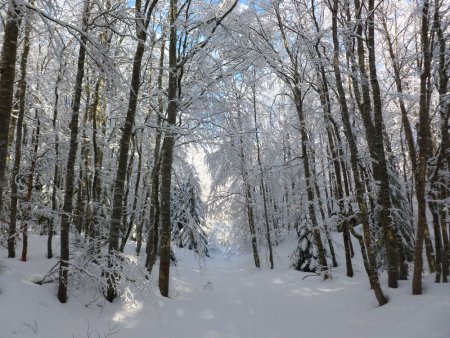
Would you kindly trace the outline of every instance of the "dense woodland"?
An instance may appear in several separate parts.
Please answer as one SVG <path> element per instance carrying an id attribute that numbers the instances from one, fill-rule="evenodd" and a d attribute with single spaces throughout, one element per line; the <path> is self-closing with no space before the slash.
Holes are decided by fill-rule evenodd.
<path id="1" fill-rule="evenodd" d="M 361 248 L 365 271 L 379 306 L 389 302 L 382 289 L 398 287 L 398 280 L 410 280 L 413 295 L 422 294 L 422 272 L 434 273 L 436 283 L 448 282 L 450 257 L 450 143 L 449 139 L 450 7 L 448 0 L 209 0 L 120 0 L 3 0 L 0 5 L 0 212 L 2 245 L 8 247 L 8 257 L 27 261 L 28 233 L 48 236 L 47 257 L 59 256 L 58 264 L 41 282 L 58 282 L 58 299 L 65 304 L 73 284 L 96 288 L 110 302 L 128 290 L 125 284 L 144 285 L 151 274 L 158 277 L 160 293 L 168 297 L 171 265 L 177 262 L 172 245 L 194 250 L 201 257 L 209 256 L 208 237 L 253 253 L 255 267 L 274 267 L 273 249 L 289 236 L 298 236 L 298 246 L 290 257 L 292 268 L 329 278 L 338 264 L 346 267 L 346 275 L 352 278 L 354 250 Z M 337 260 L 331 234 L 338 232 L 343 239 L 346 259 Z M 204 158 L 208 170 L 199 171 L 191 157 Z M 123 253 L 127 242 L 137 241 L 134 255 Z M 210 192 L 202 191 L 206 175 L 210 177 Z M 387 274 L 387 286 L 380 281 L 379 275 Z"/>

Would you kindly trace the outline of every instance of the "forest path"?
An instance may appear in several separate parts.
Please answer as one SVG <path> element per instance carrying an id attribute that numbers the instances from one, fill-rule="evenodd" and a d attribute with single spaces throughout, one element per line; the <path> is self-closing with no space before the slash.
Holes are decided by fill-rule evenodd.
<path id="1" fill-rule="evenodd" d="M 146 325 L 154 337 L 229 338 L 233 337 L 252 338 L 276 338 L 347 337 L 389 338 L 393 337 L 424 338 L 450 338 L 450 327 L 448 320 L 450 313 L 450 289 L 447 285 L 422 299 L 410 296 L 410 284 L 406 281 L 398 290 L 385 290 L 394 300 L 383 308 L 378 307 L 365 275 L 358 265 L 355 266 L 357 277 L 347 278 L 340 267 L 333 271 L 333 278 L 325 281 L 318 277 L 309 277 L 302 280 L 307 274 L 288 269 L 288 253 L 291 249 L 279 248 L 275 268 L 271 270 L 265 266 L 260 269 L 254 268 L 251 256 L 228 258 L 219 255 L 198 264 L 190 251 L 178 251 L 179 265 L 171 270 L 171 299 L 159 298 L 159 307 L 154 309 L 155 320 L 151 324 L 140 317 L 147 312 L 145 306 L 132 322 L 125 312 L 123 333 L 128 332 L 124 337 L 132 337 L 134 330 L 141 331 Z M 422 318 L 435 322 L 436 332 L 431 331 Z"/>
<path id="2" fill-rule="evenodd" d="M 3 259 L 0 263 L 6 267 L 0 274 L 0 286 L 3 291 L 0 296 L 0 338 L 195 338 L 392 338 L 450 338 L 450 284 L 434 284 L 430 275 L 424 279 L 425 295 L 413 297 L 410 292 L 410 281 L 401 282 L 398 290 L 383 288 L 391 300 L 386 306 L 378 307 L 374 296 L 368 285 L 367 278 L 356 257 L 354 261 L 355 277 L 347 278 L 341 266 L 332 271 L 333 278 L 324 281 L 316 277 L 303 278 L 306 274 L 289 269 L 289 258 L 294 242 L 288 243 L 275 248 L 275 269 L 270 271 L 262 249 L 262 268 L 255 269 L 251 255 L 237 256 L 227 258 L 218 253 L 199 262 L 192 251 L 174 248 L 179 264 L 171 269 L 170 298 L 161 297 L 155 284 L 153 292 L 147 293 L 144 300 L 136 294 L 136 302 L 126 304 L 116 301 L 112 304 L 106 302 L 100 307 L 93 304 L 87 307 L 85 298 L 71 294 L 68 303 L 60 304 L 56 297 L 56 284 L 35 285 L 32 281 L 46 273 L 55 263 L 57 258 L 48 260 L 45 255 L 45 236 L 33 236 L 30 241 L 29 261 L 25 263 L 17 259 Z M 0 254 L 6 255 L 6 250 L 1 249 Z M 338 246 L 337 255 L 343 255 Z M 155 265 L 154 277 L 158 270 Z"/>

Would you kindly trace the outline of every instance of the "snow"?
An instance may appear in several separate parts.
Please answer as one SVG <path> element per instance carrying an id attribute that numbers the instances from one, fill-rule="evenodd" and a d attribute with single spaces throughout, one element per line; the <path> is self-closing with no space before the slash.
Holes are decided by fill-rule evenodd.
<path id="1" fill-rule="evenodd" d="M 60 304 L 56 297 L 56 284 L 35 285 L 32 281 L 42 276 L 56 263 L 56 259 L 49 260 L 45 258 L 45 237 L 30 236 L 29 261 L 25 263 L 15 259 L 6 259 L 6 249 L 0 248 L 0 338 L 27 337 L 58 338 L 106 337 L 131 338 L 137 337 L 186 338 L 278 337 L 293 338 L 330 337 L 379 338 L 383 337 L 432 338 L 450 338 L 450 284 L 434 284 L 431 276 L 424 277 L 424 296 L 411 296 L 411 281 L 402 281 L 398 289 L 388 289 L 384 281 L 383 288 L 391 301 L 386 305 L 378 308 L 373 292 L 369 289 L 367 278 L 356 256 L 354 262 L 355 278 L 345 277 L 343 265 L 332 271 L 332 278 L 324 281 L 315 276 L 301 279 L 309 274 L 290 270 L 288 257 L 295 244 L 294 239 L 275 248 L 275 270 L 253 268 L 251 255 L 235 256 L 229 259 L 214 249 L 213 257 L 199 261 L 191 250 L 176 250 L 179 265 L 171 269 L 171 295 L 169 299 L 161 297 L 156 286 L 150 295 L 133 303 L 120 303 L 85 306 L 87 300 L 73 294 L 67 304 Z M 343 262 L 343 253 L 338 246 L 339 261 Z"/>

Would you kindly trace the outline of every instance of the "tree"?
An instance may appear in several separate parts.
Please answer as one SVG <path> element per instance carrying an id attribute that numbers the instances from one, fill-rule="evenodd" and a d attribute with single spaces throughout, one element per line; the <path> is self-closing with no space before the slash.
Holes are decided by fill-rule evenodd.
<path id="1" fill-rule="evenodd" d="M 206 229 L 206 222 L 204 216 L 205 211 L 204 206 L 199 196 L 200 191 L 198 184 L 196 184 L 193 177 L 189 177 L 187 180 L 180 182 L 179 186 L 174 188 L 171 204 L 173 206 L 171 210 L 172 228 L 172 240 L 175 245 L 181 248 L 186 248 L 195 251 L 200 257 L 209 256 L 208 249 L 208 243 Z"/>
<path id="2" fill-rule="evenodd" d="M 22 138 L 23 122 L 25 111 L 25 103 L 27 83 L 27 72 L 28 56 L 30 48 L 30 43 L 31 25 L 29 21 L 26 21 L 25 34 L 23 45 L 23 51 L 21 56 L 20 69 L 20 75 L 18 93 L 18 97 L 19 101 L 18 106 L 18 112 L 16 132 L 15 154 L 14 161 L 14 166 L 12 172 L 11 193 L 10 222 L 8 244 L 8 258 L 15 258 L 16 222 L 18 207 L 18 183 L 20 167 L 22 147 Z M 25 256 L 23 260 L 26 260 L 26 253 Z M 31 4 L 35 3 L 31 0 Z"/>
<path id="3" fill-rule="evenodd" d="M 58 294 L 58 298 L 61 303 L 65 303 L 67 299 L 69 261 L 69 242 L 70 220 L 73 208 L 74 182 L 76 158 L 78 145 L 78 128 L 81 99 L 84 74 L 85 70 L 86 48 L 87 39 L 85 35 L 81 35 L 77 64 L 77 71 L 75 80 L 72 107 L 72 111 L 70 123 L 70 136 L 69 153 L 67 161 L 66 181 L 63 210 L 61 221 L 60 260 Z M 85 0 L 83 5 L 82 20 L 82 26 L 85 30 L 87 28 L 90 0 Z"/>
<path id="4" fill-rule="evenodd" d="M 8 8 L 5 22 L 4 39 L 0 57 L 0 102 L 3 102 L 0 106 L 0 213 L 3 206 L 4 179 L 7 163 L 8 144 L 9 144 L 8 136 L 13 104 L 13 96 L 15 77 L 15 67 L 17 55 L 18 38 L 22 17 L 21 11 L 16 1 L 10 0 L 8 3 Z"/>
<path id="5" fill-rule="evenodd" d="M 158 1 L 159 0 L 153 0 L 150 5 L 147 1 L 144 7 L 140 0 L 135 3 L 136 27 L 136 37 L 138 41 L 133 61 L 133 67 L 126 118 L 121 137 L 119 155 L 119 159 L 114 187 L 114 193 L 111 220 L 108 251 L 110 256 L 110 261 L 109 266 L 112 267 L 115 256 L 119 249 L 120 228 L 122 217 L 122 212 L 124 197 L 124 188 L 127 169 L 129 147 L 138 103 L 138 95 L 140 86 L 141 68 L 145 47 L 145 43 L 148 35 L 147 30 L 151 17 L 153 11 Z M 108 301 L 112 302 L 116 295 L 115 285 L 118 272 L 114 271 L 108 279 L 108 286 L 105 297 Z"/>
<path id="6" fill-rule="evenodd" d="M 170 218 L 171 202 L 171 183 L 173 155 L 173 150 L 175 143 L 175 137 L 173 129 L 176 122 L 179 105 L 178 99 L 182 89 L 180 86 L 183 74 L 183 68 L 186 63 L 194 57 L 197 52 L 205 47 L 209 42 L 214 33 L 228 14 L 234 9 L 238 2 L 237 0 L 227 9 L 223 15 L 212 19 L 213 27 L 207 37 L 200 42 L 194 45 L 190 51 L 186 53 L 182 60 L 178 61 L 177 56 L 177 45 L 178 39 L 176 23 L 179 16 L 177 0 L 171 0 L 169 11 L 169 51 L 168 55 L 169 61 L 169 74 L 167 95 L 168 103 L 166 112 L 167 118 L 165 127 L 166 131 L 164 135 L 161 151 L 161 186 L 160 195 L 161 203 L 160 207 L 161 225 L 160 250 L 160 257 L 159 278 L 158 282 L 160 291 L 162 296 L 168 297 L 169 293 L 170 253 L 170 244 L 171 222 Z M 190 10 L 188 5 L 186 11 Z M 189 17 L 188 12 L 185 17 Z"/>
<path id="7" fill-rule="evenodd" d="M 429 41 L 429 0 L 424 0 L 422 9 L 421 28 L 421 42 L 423 61 L 423 65 L 422 72 L 420 76 L 420 90 L 419 113 L 418 149 L 418 158 L 417 169 L 415 177 L 416 182 L 416 193 L 418 209 L 418 216 L 416 232 L 415 257 L 413 278 L 412 283 L 412 294 L 417 295 L 422 294 L 422 275 L 423 259 L 422 255 L 424 242 L 427 229 L 426 206 L 425 194 L 427 174 L 427 164 L 431 151 L 431 136 L 429 110 L 428 104 L 429 94 L 428 81 L 431 71 L 431 59 Z"/>

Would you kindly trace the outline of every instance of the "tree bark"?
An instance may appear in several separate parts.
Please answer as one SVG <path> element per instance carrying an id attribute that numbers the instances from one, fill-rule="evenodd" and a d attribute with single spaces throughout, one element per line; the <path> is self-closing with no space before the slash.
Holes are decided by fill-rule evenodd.
<path id="1" fill-rule="evenodd" d="M 0 149 L 0 212 L 3 207 L 3 190 L 5 185 L 4 181 L 7 164 L 7 160 L 9 131 L 10 122 L 13 104 L 13 96 L 15 77 L 15 66 L 16 62 L 19 28 L 21 23 L 22 17 L 16 1 L 10 0 L 8 7 L 4 30 L 4 37 L 0 60 Z"/>
<path id="2" fill-rule="evenodd" d="M 258 164 L 260 171 L 260 181 L 262 193 L 263 201 L 264 218 L 266 229 L 266 237 L 267 243 L 269 250 L 269 258 L 270 268 L 273 269 L 274 265 L 272 248 L 271 231 L 268 214 L 267 203 L 266 191 L 266 187 L 264 179 L 264 171 L 261 158 L 260 142 L 259 139 L 257 121 L 256 96 L 255 80 L 257 79 L 253 79 L 252 93 L 253 103 L 253 108 L 255 128 L 255 132 L 257 152 L 257 158 Z"/>
<path id="3" fill-rule="evenodd" d="M 163 99 L 162 95 L 163 87 L 163 77 L 165 54 L 165 47 L 166 43 L 165 36 L 165 30 L 163 30 L 159 62 L 159 68 L 157 84 L 158 86 L 158 113 L 154 152 L 153 167 L 151 173 L 151 197 L 149 215 L 149 222 L 147 243 L 146 254 L 147 252 L 146 264 L 147 270 L 150 272 L 154 266 L 158 252 L 159 244 L 160 199 L 159 201 L 160 182 L 161 149 L 162 130 L 161 130 L 164 111 Z M 138 240 L 137 250 L 141 248 Z"/>
<path id="4" fill-rule="evenodd" d="M 423 245 L 428 227 L 426 215 L 426 205 L 425 194 L 427 174 L 427 163 L 432 150 L 431 147 L 431 141 L 430 120 L 428 108 L 428 95 L 429 89 L 427 85 L 431 72 L 431 61 L 429 41 L 429 0 L 424 0 L 422 10 L 421 38 L 421 42 L 423 61 L 423 68 L 420 77 L 419 123 L 418 138 L 418 158 L 417 169 L 415 177 L 416 181 L 416 195 L 417 199 L 418 215 L 415 250 L 415 254 L 414 271 L 412 285 L 412 291 L 413 295 L 421 295 L 422 293 Z"/>
<path id="5" fill-rule="evenodd" d="M 367 258 L 365 266 L 371 286 L 374 292 L 380 306 L 385 305 L 388 301 L 382 291 L 379 281 L 378 274 L 376 270 L 376 262 L 372 244 L 369 223 L 364 197 L 364 190 L 363 185 L 360 179 L 360 173 L 358 165 L 358 151 L 354 134 L 353 135 L 345 93 L 343 86 L 340 68 L 338 31 L 337 22 L 337 17 L 339 0 L 334 0 L 331 10 L 332 12 L 332 34 L 334 51 L 333 54 L 333 67 L 336 80 L 336 84 L 341 110 L 342 119 L 344 127 L 344 131 L 350 149 L 351 165 L 356 193 L 356 197 L 359 209 L 359 215 L 362 222 L 364 237 L 364 241 L 360 240 L 360 244 L 365 243 L 361 247 L 362 256 Z M 355 234 L 354 230 L 350 230 Z M 358 234 L 356 238 L 360 236 Z"/>
<path id="6" fill-rule="evenodd" d="M 368 31 L 368 55 L 370 79 L 372 91 L 374 127 L 376 132 L 374 133 L 375 139 L 373 152 L 374 158 L 377 162 L 373 169 L 375 179 L 379 185 L 379 189 L 377 203 L 380 208 L 379 214 L 381 226 L 383 230 L 385 243 L 388 268 L 388 284 L 390 288 L 398 288 L 398 277 L 397 260 L 404 259 L 402 241 L 396 241 L 396 232 L 392 223 L 390 212 L 391 207 L 389 178 L 384 147 L 384 141 L 383 137 L 384 125 L 382 111 L 381 93 L 378 80 L 377 73 L 375 52 L 374 17 L 375 13 L 374 6 L 374 0 L 369 0 Z M 401 266 L 405 262 L 399 262 Z"/>
<path id="7" fill-rule="evenodd" d="M 18 186 L 17 182 L 19 175 L 21 161 L 22 145 L 22 134 L 23 122 L 25 111 L 25 103 L 27 84 L 27 70 L 28 56 L 30 48 L 30 43 L 31 25 L 27 21 L 25 29 L 25 35 L 23 45 L 24 45 L 21 58 L 20 69 L 20 77 L 18 86 L 19 98 L 18 116 L 17 121 L 14 166 L 12 172 L 11 193 L 10 222 L 8 244 L 8 258 L 15 258 L 15 253 L 16 229 L 16 225 L 18 205 Z"/>
<path id="8" fill-rule="evenodd" d="M 63 73 L 63 67 L 61 63 L 58 73 L 54 90 L 55 100 L 53 108 L 53 117 L 52 124 L 55 140 L 54 138 L 55 146 L 55 159 L 53 180 L 52 191 L 52 219 L 49 226 L 49 230 L 47 242 L 47 258 L 49 259 L 53 257 L 52 243 L 55 226 L 55 221 L 57 212 L 59 208 L 57 200 L 57 191 L 60 187 L 59 161 L 59 131 L 56 126 L 58 117 L 59 91 L 59 87 L 62 79 Z"/>
<path id="9" fill-rule="evenodd" d="M 160 254 L 159 279 L 159 288 L 162 296 L 169 297 L 170 259 L 171 223 L 170 213 L 171 203 L 171 182 L 173 155 L 173 150 L 175 142 L 174 133 L 171 129 L 176 124 L 177 108 L 177 89 L 178 78 L 177 55 L 177 33 L 175 24 L 178 13 L 177 0 L 170 0 L 170 22 L 169 45 L 169 69 L 168 92 L 167 123 L 161 153 L 161 199 L 160 213 L 161 221 Z"/>
<path id="10" fill-rule="evenodd" d="M 134 225 L 134 221 L 136 212 L 139 195 L 139 190 L 141 177 L 142 167 L 142 141 L 137 149 L 138 155 L 138 170 L 135 184 L 133 200 L 132 211 L 124 237 L 122 237 L 122 241 L 120 247 L 120 251 L 123 252 L 127 241 Z"/>
<path id="11" fill-rule="evenodd" d="M 149 23 L 150 17 L 157 0 L 153 0 L 151 6 L 143 16 L 141 10 L 141 1 L 137 0 L 135 5 L 136 15 L 136 25 L 138 42 L 133 61 L 133 66 L 127 113 L 125 123 L 122 132 L 120 144 L 119 157 L 115 182 L 109 238 L 109 245 L 108 250 L 110 258 L 109 263 L 110 268 L 114 265 L 112 261 L 116 259 L 115 255 L 119 250 L 120 227 L 122 218 L 124 190 L 127 168 L 129 146 L 137 108 L 137 102 L 140 86 L 140 76 L 141 68 L 147 35 L 146 31 Z M 106 300 L 112 302 L 116 296 L 116 287 L 117 271 L 113 271 L 112 277 L 108 278 L 108 285 L 105 296 Z"/>
<path id="12" fill-rule="evenodd" d="M 69 259 L 69 242 L 70 220 L 73 209 L 74 182 L 76 159 L 78 144 L 78 128 L 83 79 L 85 70 L 84 66 L 86 55 L 86 47 L 87 39 L 85 35 L 81 35 L 77 65 L 77 72 L 75 82 L 72 109 L 72 114 L 70 124 L 70 136 L 69 151 L 67 163 L 66 180 L 65 192 L 63 210 L 61 221 L 61 233 L 60 246 L 61 250 L 60 257 L 59 283 L 57 296 L 61 303 L 66 303 L 67 298 Z M 82 21 L 82 26 L 84 30 L 87 26 L 88 12 L 90 1 L 85 0 L 84 5 Z"/>
<path id="13" fill-rule="evenodd" d="M 317 227 L 318 223 L 316 217 L 314 203 L 314 182 L 313 184 L 314 177 L 311 175 L 310 170 L 308 146 L 309 141 L 308 139 L 304 114 L 303 107 L 303 101 L 300 90 L 298 86 L 299 81 L 297 79 L 294 89 L 294 99 L 300 126 L 301 142 L 303 165 L 307 195 L 309 215 L 313 229 L 312 229 L 315 242 L 318 249 L 318 256 L 321 267 L 321 271 L 328 271 L 328 266 L 322 241 L 320 231 Z"/>

